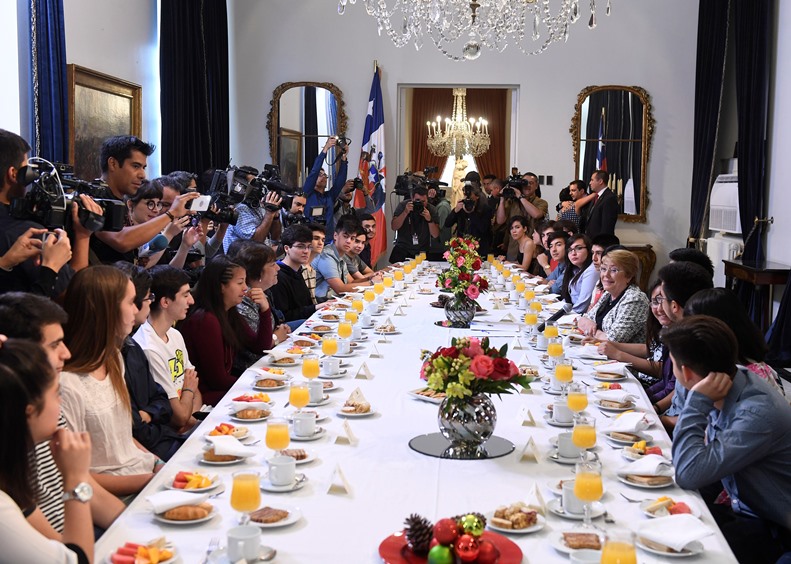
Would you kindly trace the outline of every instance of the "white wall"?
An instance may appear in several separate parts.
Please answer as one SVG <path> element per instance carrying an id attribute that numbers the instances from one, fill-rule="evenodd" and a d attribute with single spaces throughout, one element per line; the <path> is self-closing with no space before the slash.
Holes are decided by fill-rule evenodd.
<path id="1" fill-rule="evenodd" d="M 161 134 L 158 39 L 157 34 L 158 0 L 101 0 L 64 0 L 67 63 L 79 65 L 141 85 L 143 94 L 143 111 L 142 140 L 160 145 Z M 152 178 L 160 174 L 160 153 L 156 151 L 148 160 L 148 177 Z"/>
<path id="2" fill-rule="evenodd" d="M 529 58 L 510 48 L 501 54 L 485 51 L 477 61 L 461 63 L 448 61 L 428 43 L 418 52 L 411 45 L 399 50 L 385 37 L 377 37 L 375 21 L 365 13 L 363 4 L 349 5 L 344 16 L 337 16 L 336 3 L 330 0 L 236 0 L 229 3 L 229 26 L 231 30 L 231 74 L 240 77 L 231 92 L 231 152 L 235 161 L 258 165 L 269 160 L 266 120 L 272 90 L 281 82 L 306 80 L 334 82 L 344 92 L 353 154 L 357 153 L 363 128 L 374 58 L 380 63 L 388 129 L 389 187 L 395 180 L 397 89 L 399 84 L 499 84 L 520 82 L 517 156 L 520 169 L 555 176 L 555 187 L 542 190 L 553 207 L 562 184 L 574 178 L 571 140 L 568 131 L 578 92 L 591 84 L 642 85 L 652 97 L 656 127 L 648 174 L 650 204 L 647 224 L 619 224 L 617 232 L 624 242 L 648 242 L 654 245 L 661 265 L 668 250 L 685 244 L 688 225 L 689 186 L 691 182 L 696 41 L 698 4 L 687 0 L 634 0 L 613 2 L 612 15 L 607 19 L 599 9 L 597 30 L 587 30 L 587 14 L 572 29 L 568 43 L 554 45 L 542 55 Z"/>
<path id="3" fill-rule="evenodd" d="M 19 133 L 20 129 L 20 118 L 18 56 L 17 7 L 16 2 L 6 1 L 0 7 L 0 53 L 4 53 L 0 60 L 0 76 L 4 77 L 4 88 L 0 90 L 0 128 Z"/>

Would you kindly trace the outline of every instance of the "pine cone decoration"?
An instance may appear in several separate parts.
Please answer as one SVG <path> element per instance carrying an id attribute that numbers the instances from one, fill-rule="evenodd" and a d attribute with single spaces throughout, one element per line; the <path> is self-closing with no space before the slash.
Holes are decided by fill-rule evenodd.
<path id="1" fill-rule="evenodd" d="M 463 514 L 452 517 L 453 521 L 460 522 L 464 516 L 469 515 L 469 514 L 474 515 L 479 518 L 482 522 L 485 529 L 487 522 L 487 520 L 483 514 L 476 512 L 471 512 Z"/>
<path id="2" fill-rule="evenodd" d="M 417 514 L 411 514 L 405 521 L 405 533 L 408 545 L 415 555 L 425 556 L 429 550 L 429 545 L 433 535 L 433 524 L 425 518 Z"/>

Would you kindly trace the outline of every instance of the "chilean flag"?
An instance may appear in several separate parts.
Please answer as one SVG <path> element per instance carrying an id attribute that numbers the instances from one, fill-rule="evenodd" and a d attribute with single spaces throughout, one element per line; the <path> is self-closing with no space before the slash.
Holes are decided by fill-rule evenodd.
<path id="1" fill-rule="evenodd" d="M 385 132 L 383 102 L 378 66 L 374 74 L 370 92 L 358 170 L 360 177 L 375 200 L 383 202 L 381 207 L 373 214 L 376 220 L 376 235 L 371 242 L 371 265 L 374 269 L 379 255 L 385 251 L 387 246 L 385 217 L 384 212 L 386 166 L 385 165 Z M 355 195 L 355 207 L 365 208 L 364 195 L 358 190 Z"/>
<path id="2" fill-rule="evenodd" d="M 607 171 L 606 147 L 604 142 L 605 134 L 605 109 L 602 107 L 598 137 L 598 146 L 596 162 L 596 168 L 599 170 Z"/>

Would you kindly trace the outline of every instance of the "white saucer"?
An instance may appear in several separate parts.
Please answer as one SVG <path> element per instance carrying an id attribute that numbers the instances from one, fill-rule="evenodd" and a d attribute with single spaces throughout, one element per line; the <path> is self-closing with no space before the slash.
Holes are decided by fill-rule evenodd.
<path id="1" fill-rule="evenodd" d="M 219 548 L 211 553 L 206 560 L 207 564 L 233 564 L 230 560 L 227 553 L 227 548 L 223 547 L 224 548 Z M 268 557 L 273 548 L 263 545 L 260 547 L 259 558 L 258 562 L 262 558 Z"/>
<path id="2" fill-rule="evenodd" d="M 550 395 L 558 396 L 562 395 L 562 390 L 557 390 L 552 388 L 550 384 L 546 384 L 542 386 L 542 390 L 546 393 Z"/>
<path id="3" fill-rule="evenodd" d="M 318 402 L 312 402 L 308 403 L 306 407 L 317 407 L 325 405 L 331 401 L 329 396 L 328 394 L 324 394 L 323 399 Z"/>
<path id="4" fill-rule="evenodd" d="M 550 425 L 555 427 L 564 428 L 573 428 L 574 424 L 573 420 L 566 423 L 554 421 L 553 415 L 546 413 L 543 415 L 543 419 Z"/>
<path id="5" fill-rule="evenodd" d="M 571 457 L 564 457 L 559 454 L 556 449 L 551 452 L 548 458 L 552 461 L 560 464 L 567 465 L 573 465 L 579 462 L 581 462 L 581 458 L 579 456 Z"/>
<path id="6" fill-rule="evenodd" d="M 302 473 L 296 473 L 292 483 L 284 486 L 278 486 L 274 485 L 269 481 L 268 474 L 261 477 L 260 484 L 261 489 L 268 492 L 279 493 L 283 493 L 295 491 L 301 489 L 308 481 L 307 477 Z"/>
<path id="7" fill-rule="evenodd" d="M 670 481 L 664 484 L 656 485 L 648 485 L 640 484 L 629 481 L 624 476 L 616 475 L 617 479 L 621 482 L 632 487 L 643 489 L 661 489 L 673 486 L 676 484 L 672 476 Z"/>
<path id="8" fill-rule="evenodd" d="M 584 520 L 584 514 L 567 513 L 561 506 L 561 501 L 559 498 L 555 498 L 548 501 L 546 505 L 548 510 L 555 515 L 565 519 L 576 520 Z M 605 513 L 604 505 L 600 502 L 592 502 L 590 513 L 592 520 L 601 516 Z"/>
<path id="9" fill-rule="evenodd" d="M 349 418 L 362 418 L 371 416 L 376 414 L 376 410 L 372 407 L 369 412 L 361 413 L 348 413 L 344 412 L 339 409 L 336 413 L 339 416 Z"/>
<path id="10" fill-rule="evenodd" d="M 216 507 L 212 507 L 211 513 L 205 517 L 198 519 L 185 521 L 181 521 L 166 519 L 160 514 L 153 513 L 153 517 L 155 521 L 166 524 L 179 526 L 199 524 L 210 520 L 215 517 L 218 513 Z"/>
<path id="11" fill-rule="evenodd" d="M 351 350 L 350 352 L 346 353 L 337 353 L 332 356 L 339 358 L 348 358 L 356 355 L 356 350 Z"/>
<path id="12" fill-rule="evenodd" d="M 704 551 L 704 545 L 699 541 L 694 541 L 685 546 L 682 552 L 667 552 L 650 548 L 643 542 L 642 538 L 635 534 L 635 545 L 645 551 L 659 556 L 673 558 L 682 558 L 696 556 L 700 554 Z"/>
<path id="13" fill-rule="evenodd" d="M 336 379 L 344 377 L 347 374 L 348 370 L 344 368 L 339 370 L 338 374 L 328 375 L 329 374 L 320 373 L 318 377 L 320 379 Z"/>
<path id="14" fill-rule="evenodd" d="M 631 411 L 635 410 L 636 406 L 633 399 L 630 406 L 617 408 L 615 407 L 606 407 L 601 405 L 599 399 L 597 399 L 592 402 L 596 407 L 603 411 L 612 412 L 620 412 Z"/>
<path id="15" fill-rule="evenodd" d="M 285 527 L 294 524 L 302 518 L 302 512 L 298 507 L 278 504 L 279 506 L 275 508 L 287 511 L 288 515 L 285 519 L 272 523 L 261 523 L 250 520 L 250 525 L 255 525 L 263 529 Z"/>
<path id="16" fill-rule="evenodd" d="M 541 514 L 537 514 L 537 522 L 533 526 L 521 529 L 510 529 L 502 528 L 492 524 L 491 520 L 494 515 L 494 512 L 490 512 L 485 515 L 487 522 L 487 528 L 501 533 L 518 535 L 536 532 L 543 529 L 546 524 L 546 519 Z"/>
<path id="17" fill-rule="evenodd" d="M 317 440 L 327 434 L 326 428 L 321 427 L 317 427 L 316 432 L 313 436 L 307 437 L 299 436 L 295 434 L 293 430 L 293 426 L 289 426 L 289 434 L 292 441 L 303 442 L 307 442 Z"/>

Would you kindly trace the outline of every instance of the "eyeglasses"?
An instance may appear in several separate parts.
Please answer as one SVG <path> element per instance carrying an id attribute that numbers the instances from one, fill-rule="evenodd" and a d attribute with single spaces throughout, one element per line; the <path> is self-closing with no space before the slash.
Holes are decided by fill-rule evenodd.
<path id="1" fill-rule="evenodd" d="M 573 252 L 577 253 L 583 251 L 583 250 L 587 251 L 588 250 L 586 246 L 574 246 L 569 248 L 569 252 Z"/>
<path id="2" fill-rule="evenodd" d="M 295 244 L 290 247 L 293 249 L 295 249 L 299 251 L 306 251 L 311 249 L 311 246 L 307 244 Z"/>
<path id="3" fill-rule="evenodd" d="M 328 176 L 327 173 L 322 170 L 320 170 L 318 176 L 321 177 L 326 177 Z"/>
<path id="4" fill-rule="evenodd" d="M 148 301 L 154 303 L 152 302 L 156 300 L 156 295 L 152 292 L 151 291 L 147 297 L 142 300 L 144 301 Z"/>
<path id="5" fill-rule="evenodd" d="M 146 206 L 150 211 L 154 211 L 163 209 L 164 205 L 162 202 L 157 202 L 153 200 L 149 200 L 146 202 Z M 170 204 L 168 204 L 168 207 L 170 207 Z"/>
<path id="6" fill-rule="evenodd" d="M 611 267 L 607 268 L 602 267 L 600 270 L 601 273 L 609 273 L 609 274 L 614 276 L 622 272 L 624 272 L 620 269 L 615 267 Z"/>
<path id="7" fill-rule="evenodd" d="M 667 299 L 663 296 L 656 296 L 650 300 L 650 304 L 653 306 L 661 306 L 661 304 Z"/>

